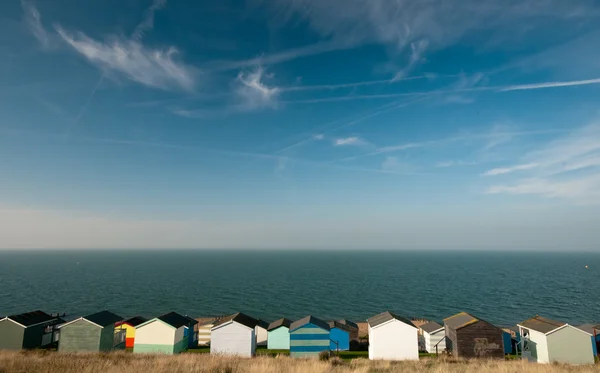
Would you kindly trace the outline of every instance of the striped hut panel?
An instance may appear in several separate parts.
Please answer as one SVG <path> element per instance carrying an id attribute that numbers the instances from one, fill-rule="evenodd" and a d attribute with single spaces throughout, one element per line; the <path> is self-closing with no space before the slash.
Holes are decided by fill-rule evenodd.
<path id="1" fill-rule="evenodd" d="M 324 351 L 328 351 L 330 348 L 330 337 L 329 330 L 324 329 L 312 324 L 308 324 L 297 329 L 290 333 L 290 355 L 296 357 L 302 357 L 315 356 Z"/>

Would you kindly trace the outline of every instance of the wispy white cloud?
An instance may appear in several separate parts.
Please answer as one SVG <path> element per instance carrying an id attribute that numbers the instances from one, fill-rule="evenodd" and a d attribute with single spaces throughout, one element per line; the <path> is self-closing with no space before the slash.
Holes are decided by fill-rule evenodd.
<path id="1" fill-rule="evenodd" d="M 446 168 L 458 166 L 472 166 L 478 163 L 475 161 L 454 160 L 448 160 L 446 161 L 441 161 L 435 164 L 435 167 L 440 168 Z"/>
<path id="2" fill-rule="evenodd" d="M 391 80 L 393 82 L 404 79 L 407 77 L 418 64 L 424 61 L 424 57 L 423 56 L 428 45 L 428 40 L 418 40 L 420 41 L 410 43 L 411 51 L 409 57 L 409 61 L 406 67 L 401 70 L 397 72 Z"/>
<path id="3" fill-rule="evenodd" d="M 195 69 L 177 60 L 178 51 L 174 46 L 166 49 L 151 49 L 132 39 L 126 39 L 115 37 L 111 42 L 103 42 L 95 40 L 80 32 L 71 33 L 56 25 L 56 29 L 61 38 L 76 51 L 86 58 L 93 64 L 105 72 L 118 74 L 138 83 L 151 87 L 167 90 L 174 89 L 183 89 L 189 91 L 194 90 L 196 73 Z"/>
<path id="4" fill-rule="evenodd" d="M 267 107 L 270 108 L 277 108 L 277 98 L 280 92 L 279 87 L 269 87 L 265 82 L 266 79 L 274 78 L 272 74 L 266 74 L 264 69 L 260 66 L 249 72 L 240 72 L 236 79 L 237 86 L 236 93 L 241 100 L 240 108 L 244 110 L 253 110 Z"/>
<path id="5" fill-rule="evenodd" d="M 163 8 L 166 4 L 166 0 L 154 0 L 151 6 L 147 9 L 143 20 L 135 29 L 132 35 L 132 40 L 140 42 L 148 31 L 152 30 L 154 26 L 155 12 Z"/>
<path id="6" fill-rule="evenodd" d="M 499 91 L 504 92 L 509 91 L 530 90 L 561 87 L 578 86 L 596 84 L 600 84 L 600 79 L 589 79 L 587 80 L 581 80 L 553 82 L 538 83 L 532 84 L 515 85 L 509 86 L 499 89 Z"/>
<path id="7" fill-rule="evenodd" d="M 406 164 L 400 161 L 398 157 L 391 156 L 387 156 L 382 163 L 381 166 L 382 169 L 388 171 L 396 171 L 407 168 Z"/>
<path id="8" fill-rule="evenodd" d="M 270 54 L 264 54 L 260 56 L 243 60 L 225 61 L 213 61 L 205 65 L 204 69 L 208 71 L 220 71 L 235 70 L 260 66 L 266 66 L 285 62 L 299 58 L 326 53 L 349 48 L 350 44 L 333 41 L 323 41 L 317 43 L 290 49 Z"/>
<path id="9" fill-rule="evenodd" d="M 334 140 L 334 146 L 363 146 L 368 144 L 367 142 L 360 138 L 355 136 L 351 136 L 353 137 L 339 138 Z"/>
<path id="10" fill-rule="evenodd" d="M 315 140 L 323 140 L 325 139 L 325 135 L 321 133 L 322 134 L 317 134 L 313 135 L 312 139 L 313 138 Z"/>
<path id="11" fill-rule="evenodd" d="M 522 164 L 509 167 L 501 168 L 495 168 L 487 171 L 482 174 L 485 176 L 493 176 L 506 174 L 511 173 L 518 171 L 529 170 L 535 168 L 539 166 L 537 163 L 530 163 L 526 164 Z"/>
<path id="12" fill-rule="evenodd" d="M 306 21 L 310 28 L 327 40 L 354 46 L 372 43 L 384 44 L 391 48 L 402 49 L 414 42 L 425 40 L 433 50 L 451 45 L 470 33 L 476 31 L 482 33 L 487 31 L 495 35 L 501 35 L 510 40 L 511 36 L 518 35 L 522 36 L 542 28 L 553 28 L 559 21 L 575 22 L 579 19 L 597 17 L 593 2 L 586 0 L 576 0 L 566 3 L 560 0 L 470 0 L 456 1 L 432 0 L 428 1 L 412 0 L 378 1 L 350 0 L 291 0 L 248 0 L 264 4 L 272 11 L 274 23 L 281 25 L 287 22 L 297 24 L 299 20 Z"/>
<path id="13" fill-rule="evenodd" d="M 47 49 L 51 49 L 54 45 L 54 36 L 47 32 L 42 23 L 40 14 L 36 7 L 27 1 L 21 0 L 21 4 L 24 12 L 24 19 L 25 23 L 32 34 L 36 38 L 43 48 Z"/>
<path id="14" fill-rule="evenodd" d="M 574 130 L 569 134 L 552 141 L 538 149 L 529 152 L 522 157 L 522 163 L 488 171 L 487 175 L 497 175 L 510 174 L 516 171 L 527 172 L 522 179 L 512 179 L 502 184 L 490 186 L 486 193 L 495 194 L 503 193 L 516 194 L 534 194 L 549 197 L 560 197 L 600 202 L 600 124 L 596 123 Z"/>

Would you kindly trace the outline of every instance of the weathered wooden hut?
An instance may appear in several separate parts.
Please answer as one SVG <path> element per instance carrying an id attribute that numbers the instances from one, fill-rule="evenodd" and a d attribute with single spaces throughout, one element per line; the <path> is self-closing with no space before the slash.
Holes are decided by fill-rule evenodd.
<path id="1" fill-rule="evenodd" d="M 115 333 L 119 333 L 121 330 L 125 330 L 125 344 L 126 348 L 134 348 L 135 332 L 135 327 L 147 321 L 147 319 L 140 316 L 136 316 L 126 320 L 115 323 Z"/>
<path id="2" fill-rule="evenodd" d="M 108 311 L 102 311 L 97 313 L 76 319 L 59 326 L 60 334 L 58 348 L 58 352 L 108 352 L 108 351 L 125 349 L 125 345 L 126 331 L 118 327 L 119 331 L 115 331 L 115 325 L 124 318 Z"/>
<path id="3" fill-rule="evenodd" d="M 195 319 L 191 318 L 186 315 L 187 316 L 183 316 L 189 320 L 189 321 L 184 330 L 184 335 L 187 339 L 188 343 L 188 348 L 198 347 L 198 321 Z"/>
<path id="4" fill-rule="evenodd" d="M 12 350 L 33 349 L 48 346 L 55 340 L 56 325 L 65 322 L 61 319 L 50 315 L 42 311 L 39 310 L 0 318 L 0 349 Z"/>
<path id="5" fill-rule="evenodd" d="M 445 337 L 445 328 L 441 325 L 434 321 L 430 321 L 420 326 L 421 334 L 423 338 L 425 351 L 429 353 L 439 353 L 444 352 L 446 348 Z"/>
<path id="6" fill-rule="evenodd" d="M 258 320 L 258 324 L 256 325 L 255 330 L 256 340 L 257 346 L 263 346 L 267 345 L 268 337 L 268 331 L 269 323 L 266 322 L 262 320 Z"/>
<path id="7" fill-rule="evenodd" d="M 283 318 L 270 323 L 268 329 L 268 339 L 267 348 L 274 350 L 290 350 L 290 338 L 289 329 L 292 322 L 290 319 Z"/>
<path id="8" fill-rule="evenodd" d="M 444 319 L 446 340 L 446 349 L 452 353 L 455 357 L 476 358 L 504 358 L 503 330 L 484 320 L 475 317 L 465 312 L 462 312 L 453 316 Z"/>
<path id="9" fill-rule="evenodd" d="M 552 320 L 538 315 L 522 322 L 518 324 L 522 338 L 522 357 L 532 361 L 545 363 L 594 364 L 594 356 L 591 341 L 592 334 L 570 325 L 564 322 Z"/>
<path id="10" fill-rule="evenodd" d="M 185 330 L 190 324 L 190 318 L 173 312 L 171 312 L 145 322 L 136 327 L 134 346 L 133 353 L 147 353 L 176 354 L 180 353 L 188 349 L 188 339 L 185 335 Z"/>
<path id="11" fill-rule="evenodd" d="M 251 357 L 255 355 L 256 351 L 256 339 L 255 328 L 258 324 L 258 320 L 242 313 L 237 313 L 224 318 L 215 323 L 211 330 L 211 341 L 210 354 L 229 355 L 244 357 Z"/>
<path id="12" fill-rule="evenodd" d="M 337 321 L 329 321 L 330 331 L 330 349 L 333 351 L 348 351 L 350 348 L 350 337 L 352 330 L 350 326 L 341 323 Z"/>
<path id="13" fill-rule="evenodd" d="M 216 319 L 212 318 L 201 318 L 195 320 L 199 321 L 198 328 L 198 346 L 207 346 L 210 344 L 211 336 L 211 330 L 215 323 Z"/>
<path id="14" fill-rule="evenodd" d="M 369 337 L 369 359 L 374 360 L 419 360 L 418 343 L 418 330 L 410 320 L 387 311 L 367 320 Z"/>
<path id="15" fill-rule="evenodd" d="M 591 339 L 594 356 L 598 356 L 598 353 L 600 345 L 600 325 L 587 324 L 583 324 L 576 327 L 587 332 L 592 335 Z"/>
<path id="16" fill-rule="evenodd" d="M 313 316 L 307 316 L 290 324 L 290 356 L 295 357 L 317 357 L 320 352 L 325 351 L 330 351 L 330 328 L 328 323 Z"/>
<path id="17" fill-rule="evenodd" d="M 350 329 L 350 341 L 354 341 L 358 342 L 359 338 L 359 328 L 358 324 L 346 319 L 341 319 L 336 322 L 346 325 L 351 328 Z"/>

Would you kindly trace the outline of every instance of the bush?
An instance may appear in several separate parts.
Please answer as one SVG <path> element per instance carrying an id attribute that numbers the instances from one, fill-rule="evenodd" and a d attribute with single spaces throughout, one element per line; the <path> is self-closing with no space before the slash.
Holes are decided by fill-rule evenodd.
<path id="1" fill-rule="evenodd" d="M 330 351 L 321 351 L 318 356 L 320 361 L 328 361 L 330 358 Z"/>

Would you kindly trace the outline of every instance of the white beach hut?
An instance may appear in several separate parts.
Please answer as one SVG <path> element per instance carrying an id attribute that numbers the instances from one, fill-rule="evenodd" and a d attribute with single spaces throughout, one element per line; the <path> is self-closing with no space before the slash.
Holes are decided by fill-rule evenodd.
<path id="1" fill-rule="evenodd" d="M 419 360 L 418 343 L 418 330 L 411 321 L 405 318 L 387 311 L 367 320 L 368 325 L 369 343 L 369 359 L 374 360 Z"/>
<path id="2" fill-rule="evenodd" d="M 258 324 L 258 320 L 241 313 L 237 313 L 222 319 L 215 323 L 211 330 L 211 339 L 210 354 L 216 354 L 231 355 L 243 357 L 251 357 L 255 355 L 256 349 L 256 336 L 255 329 Z"/>
<path id="3" fill-rule="evenodd" d="M 592 334 L 563 322 L 553 320 L 539 316 L 535 316 L 518 324 L 522 347 L 521 345 L 523 358 L 540 363 L 547 363 L 594 364 L 594 355 L 591 340 Z"/>
<path id="4" fill-rule="evenodd" d="M 421 333 L 424 341 L 425 349 L 428 353 L 440 353 L 446 350 L 445 337 L 445 327 L 437 323 L 432 321 L 427 323 L 420 326 Z"/>
<path id="5" fill-rule="evenodd" d="M 255 330 L 256 340 L 257 346 L 266 346 L 268 341 L 268 333 L 269 323 L 266 322 L 262 320 L 258 320 L 258 324 L 256 325 Z"/>

